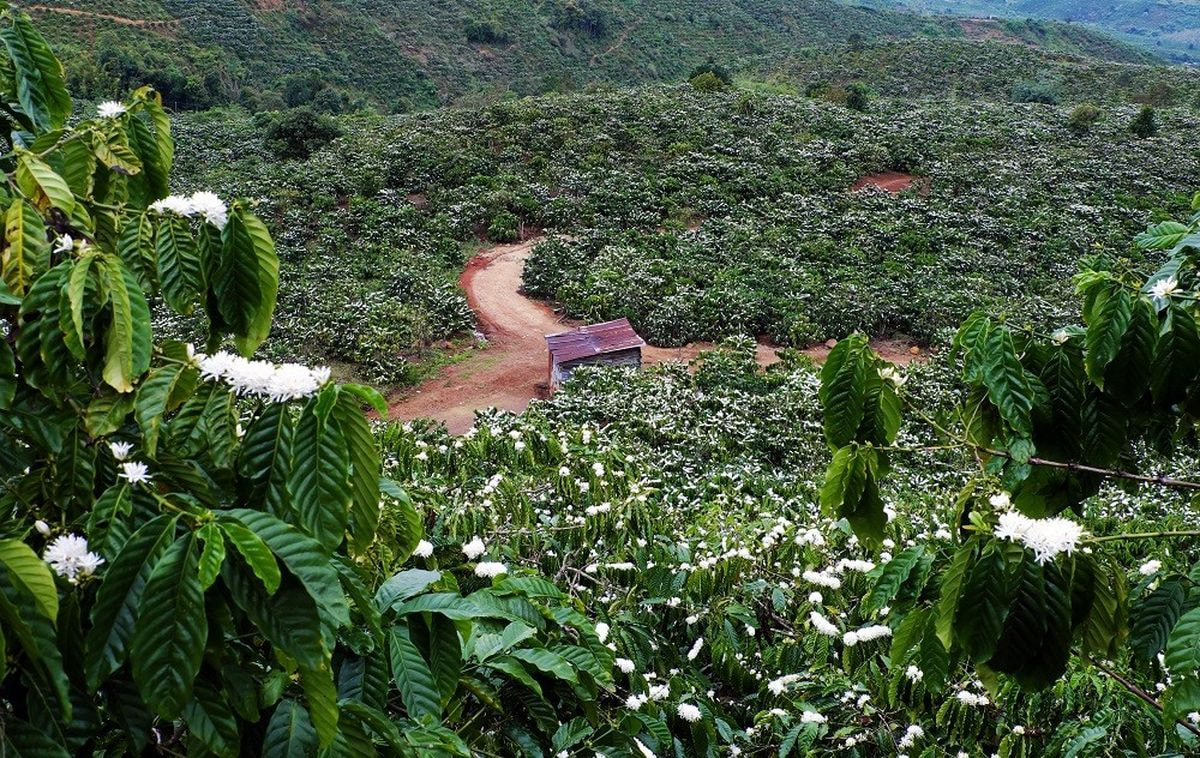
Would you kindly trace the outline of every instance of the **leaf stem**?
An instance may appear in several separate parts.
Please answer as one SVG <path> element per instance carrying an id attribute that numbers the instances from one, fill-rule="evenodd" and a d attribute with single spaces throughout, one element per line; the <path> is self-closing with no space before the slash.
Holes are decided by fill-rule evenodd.
<path id="1" fill-rule="evenodd" d="M 1200 537 L 1200 530 L 1176 530 L 1172 531 L 1166 531 L 1131 533 L 1085 538 L 1082 542 L 1090 544 L 1126 540 L 1149 539 L 1172 537 Z"/>

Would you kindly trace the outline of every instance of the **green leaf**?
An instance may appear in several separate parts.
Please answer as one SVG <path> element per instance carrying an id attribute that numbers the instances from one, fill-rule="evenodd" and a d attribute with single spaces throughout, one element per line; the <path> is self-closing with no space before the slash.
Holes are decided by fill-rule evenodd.
<path id="1" fill-rule="evenodd" d="M 1005 421 L 1016 431 L 1024 435 L 1032 432 L 1031 413 L 1034 403 L 1035 392 L 1032 379 L 1023 367 L 1017 354 L 1012 335 L 1007 329 L 995 328 L 988 332 L 982 369 L 982 382 L 987 389 L 988 397 Z"/>
<path id="2" fill-rule="evenodd" d="M 226 553 L 222 531 L 216 523 L 209 523 L 204 525 L 197 531 L 197 535 L 204 544 L 199 562 L 198 573 L 202 589 L 207 590 L 215 581 L 224 562 Z"/>
<path id="3" fill-rule="evenodd" d="M 427 663 L 413 643 L 407 626 L 397 626 L 392 628 L 389 638 L 389 648 L 394 678 L 406 711 L 411 718 L 418 719 L 424 716 L 440 719 L 442 710 L 440 698 L 434 677 Z"/>
<path id="4" fill-rule="evenodd" d="M 1109 289 L 1098 294 L 1093 309 L 1093 319 L 1089 322 L 1085 339 L 1085 368 L 1089 377 L 1098 387 L 1103 388 L 1107 368 L 1120 350 L 1122 339 L 1130 322 L 1132 310 L 1132 301 L 1128 292 L 1115 282 Z"/>
<path id="5" fill-rule="evenodd" d="M 43 220 L 34 207 L 17 198 L 8 209 L 5 215 L 5 246 L 2 256 L 2 271 L 4 283 L 13 294 L 21 295 L 28 291 L 33 282 L 48 265 L 50 258 L 50 246 L 46 239 L 46 229 Z"/>
<path id="6" fill-rule="evenodd" d="M 186 220 L 175 216 L 167 216 L 159 219 L 154 239 L 154 244 L 157 257 L 157 272 L 164 299 L 173 310 L 182 314 L 190 314 L 194 308 L 201 284 L 201 264 L 196 244 Z"/>
<path id="7" fill-rule="evenodd" d="M 400 604 L 394 602 L 392 606 L 398 616 L 416 613 L 432 612 L 441 614 L 455 620 L 468 620 L 489 615 L 497 615 L 504 618 L 507 614 L 502 613 L 496 614 L 483 610 L 476 603 L 453 592 L 423 594 Z"/>
<path id="8" fill-rule="evenodd" d="M 422 592 L 429 586 L 440 579 L 443 575 L 438 571 L 431 571 L 411 569 L 399 573 L 386 580 L 378 589 L 374 598 L 378 609 L 382 612 L 387 610 L 397 603 L 408 599 Z"/>
<path id="9" fill-rule="evenodd" d="M 1185 718 L 1191 712 L 1200 711 L 1200 679 L 1195 676 L 1187 676 L 1173 683 L 1167 692 L 1163 700 L 1164 712 L 1164 718 L 1169 721 L 1174 721 Z"/>
<path id="10" fill-rule="evenodd" d="M 1093 599 L 1090 610 L 1082 625 L 1083 649 L 1091 655 L 1106 658 L 1115 658 L 1127 633 L 1126 627 L 1125 609 L 1128 592 L 1123 569 L 1109 564 L 1106 574 L 1097 573 L 1093 585 Z M 1096 572 L 1102 567 L 1096 566 Z"/>
<path id="11" fill-rule="evenodd" d="M 249 482 L 250 495 L 248 502 L 265 504 L 268 511 L 279 518 L 287 520 L 291 514 L 287 482 L 291 464 L 294 429 L 291 413 L 287 405 L 282 403 L 272 403 L 265 406 L 260 414 L 249 426 L 243 439 L 238 462 L 238 473 Z"/>
<path id="12" fill-rule="evenodd" d="M 872 615 L 891 602 L 923 556 L 925 550 L 921 545 L 902 551 L 885 564 L 874 586 L 862 606 L 863 613 Z"/>
<path id="13" fill-rule="evenodd" d="M 1191 232 L 1191 227 L 1175 221 L 1164 221 L 1150 226 L 1143 232 L 1135 237 L 1135 242 L 1142 250 L 1166 250 L 1172 248 Z"/>
<path id="14" fill-rule="evenodd" d="M 264 758 L 310 758 L 315 755 L 318 749 L 318 741 L 307 711 L 299 704 L 294 701 L 285 699 L 278 704 L 268 724 L 263 740 L 263 750 L 262 754 Z"/>
<path id="15" fill-rule="evenodd" d="M 75 209 L 75 201 L 73 193 L 65 180 L 46 163 L 34 154 L 17 147 L 17 182 L 22 192 L 41 212 L 47 212 L 52 208 L 57 208 L 69 217 Z"/>
<path id="16" fill-rule="evenodd" d="M 253 572 L 262 582 L 268 594 L 274 594 L 280 586 L 281 574 L 275 557 L 265 542 L 249 529 L 238 523 L 229 521 L 218 524 L 222 531 Z"/>
<path id="17" fill-rule="evenodd" d="M 563 656 L 545 649 L 519 649 L 510 653 L 509 657 L 519 660 L 547 674 L 571 684 L 579 684 L 577 672 Z"/>
<path id="18" fill-rule="evenodd" d="M 1156 403 L 1162 408 L 1169 408 L 1184 398 L 1200 372 L 1200 330 L 1189 310 L 1173 303 L 1166 312 L 1166 318 L 1150 372 L 1152 392 Z"/>
<path id="19" fill-rule="evenodd" d="M 393 493 L 387 493 L 396 500 L 394 516 L 395 520 L 394 547 L 397 561 L 405 561 L 410 558 L 424 536 L 424 526 L 422 517 L 413 505 L 411 500 L 403 490 L 396 488 Z"/>
<path id="20" fill-rule="evenodd" d="M 202 680 L 196 685 L 192 700 L 187 703 L 183 710 L 183 717 L 190 734 L 199 740 L 211 753 L 227 758 L 237 758 L 240 754 L 240 738 L 237 720 L 227 704 L 228 697 L 222 692 L 215 690 L 206 682 Z"/>
<path id="21" fill-rule="evenodd" d="M 159 436 L 166 414 L 178 406 L 182 399 L 192 393 L 199 380 L 199 373 L 194 367 L 169 364 L 153 370 L 138 387 L 134 409 L 137 422 L 143 433 L 143 442 L 147 453 L 152 457 L 156 455 Z"/>
<path id="22" fill-rule="evenodd" d="M 328 554 L 320 545 L 294 527 L 266 513 L 244 509 L 232 509 L 225 512 L 252 531 L 265 542 L 290 571 L 299 579 L 321 610 L 325 621 L 335 629 L 350 624 L 349 609 L 336 572 L 330 564 Z"/>
<path id="23" fill-rule="evenodd" d="M 449 705 L 458 686 L 459 677 L 463 667 L 462 648 L 458 629 L 454 621 L 440 614 L 434 614 L 430 616 L 429 647 L 429 662 L 431 671 L 441 698 L 441 705 L 443 709 Z"/>
<path id="24" fill-rule="evenodd" d="M 37 610 L 51 622 L 56 622 L 58 617 L 59 600 L 54 578 L 48 565 L 29 547 L 19 540 L 3 538 L 0 542 L 0 563 L 7 571 L 8 579 L 18 589 L 28 594 Z"/>
<path id="25" fill-rule="evenodd" d="M 865 336 L 856 334 L 839 341 L 831 351 L 822 370 L 819 397 L 824 413 L 824 426 L 827 440 L 832 449 L 841 448 L 852 442 L 863 420 L 866 398 L 867 365 L 869 350 Z"/>
<path id="26" fill-rule="evenodd" d="M 1200 608 L 1194 608 L 1183 615 L 1171 631 L 1166 645 L 1165 666 L 1172 672 L 1181 676 L 1195 676 L 1200 670 Z"/>
<path id="27" fill-rule="evenodd" d="M 1158 320 L 1153 307 L 1147 299 L 1139 298 L 1131 302 L 1129 321 L 1121 340 L 1118 352 L 1105 370 L 1104 388 L 1106 392 L 1119 400 L 1127 407 L 1132 407 L 1142 398 L 1149 386 L 1158 337 Z"/>
<path id="28" fill-rule="evenodd" d="M 64 125 L 72 109 L 71 99 L 66 87 L 63 67 L 24 12 L 12 12 L 7 20 L 12 23 L 0 28 L 0 37 L 3 41 L 12 64 L 12 73 L 16 86 L 16 95 L 22 111 L 38 131 L 57 129 Z"/>
<path id="29" fill-rule="evenodd" d="M 358 555 L 364 554 L 374 540 L 380 514 L 380 489 L 379 484 L 381 469 L 379 448 L 374 435 L 353 394 L 340 392 L 331 414 L 331 421 L 337 424 L 346 446 L 351 472 L 349 482 L 351 497 L 349 516 L 350 548 L 352 553 Z"/>
<path id="30" fill-rule="evenodd" d="M 1153 592 L 1133 604 L 1130 610 L 1130 648 L 1135 655 L 1146 661 L 1152 660 L 1166 645 L 1169 633 L 1183 613 L 1187 592 L 1183 584 L 1175 579 L 1167 579 Z"/>
<path id="31" fill-rule="evenodd" d="M 139 605 L 130 652 L 134 680 L 147 704 L 164 719 L 179 718 L 185 704 L 190 700 L 207 638 L 208 628 L 204 607 L 204 594 L 199 580 L 197 538 L 194 533 L 188 533 L 173 543 L 151 572 Z"/>
<path id="32" fill-rule="evenodd" d="M 112 316 L 106 336 L 106 353 L 103 376 L 106 382 L 120 393 L 133 392 L 134 381 L 148 370 L 150 357 L 150 316 L 148 304 L 140 287 L 118 259 L 105 260 L 103 279 L 108 293 L 112 311 Z"/>
<path id="33" fill-rule="evenodd" d="M 313 599 L 298 581 L 289 575 L 273 595 L 267 595 L 262 585 L 238 555 L 229 555 L 222 569 L 222 580 L 233 600 L 265 638 L 280 651 L 304 666 L 315 670 L 329 663 L 329 646 L 326 642 L 321 614 Z"/>
<path id="34" fill-rule="evenodd" d="M 346 439 L 339 424 L 330 416 L 337 397 L 337 388 L 330 386 L 312 398 L 303 410 L 293 438 L 293 457 L 288 482 L 293 505 L 305 530 L 319 541 L 327 551 L 331 551 L 341 543 L 345 534 L 353 492 L 350 485 L 351 469 Z"/>
<path id="35" fill-rule="evenodd" d="M 300 666 L 300 681 L 306 697 L 308 708 L 318 739 L 319 746 L 323 748 L 332 743 L 338 731 L 339 715 L 336 689 L 328 661 L 318 668 Z"/>
<path id="36" fill-rule="evenodd" d="M 1008 591 L 1004 560 L 1000 551 L 994 543 L 985 548 L 968 573 L 955 617 L 955 632 L 960 644 L 972 660 L 978 663 L 985 661 L 992 657 L 1002 630 L 1008 607 Z"/>
<path id="37" fill-rule="evenodd" d="M 129 641 L 133 637 L 137 613 L 146 583 L 167 548 L 173 541 L 177 517 L 160 515 L 148 522 L 134 533 L 106 570 L 91 613 L 92 624 L 85 642 L 85 668 L 89 686 L 95 689 L 124 662 Z"/>
<path id="38" fill-rule="evenodd" d="M 28 675 L 27 679 L 32 687 L 52 690 L 57 701 L 57 712 L 69 719 L 71 711 L 71 704 L 68 695 L 68 682 L 59 645 L 58 634 L 53 621 L 43 613 L 33 595 L 24 589 L 24 582 L 14 576 L 6 564 L 0 562 L 0 630 L 15 638 L 33 665 L 23 667 Z"/>
<path id="39" fill-rule="evenodd" d="M 221 316 L 233 333 L 238 350 L 245 356 L 251 355 L 266 338 L 269 332 L 278 289 L 279 263 L 270 234 L 259 219 L 236 204 L 231 210 L 228 222 L 222 232 L 222 243 L 219 262 L 211 285 Z"/>

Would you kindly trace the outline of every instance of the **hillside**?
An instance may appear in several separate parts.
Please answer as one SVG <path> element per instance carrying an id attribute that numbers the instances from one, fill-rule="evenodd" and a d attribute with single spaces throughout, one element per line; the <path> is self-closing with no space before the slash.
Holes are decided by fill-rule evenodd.
<path id="1" fill-rule="evenodd" d="M 775 78 L 806 88 L 866 81 L 877 94 L 900 98 L 923 97 L 948 97 L 1052 103 L 1085 102 L 1136 102 L 1157 105 L 1200 105 L 1200 71 L 1184 66 L 1130 64 L 1048 52 L 1039 48 L 989 40 L 896 40 L 869 45 L 853 50 L 842 48 L 808 50 L 776 67 Z"/>
<path id="2" fill-rule="evenodd" d="M 1086 24 L 1153 50 L 1161 55 L 1184 61 L 1200 61 L 1200 3 L 1195 0 L 1112 0 L 1102 3 L 1085 0 L 871 0 L 865 3 L 855 0 L 854 4 L 894 9 L 908 9 L 935 14 L 953 13 L 958 15 L 1048 19 Z"/>
<path id="3" fill-rule="evenodd" d="M 809 48 L 907 38 L 997 39 L 1035 45 L 1052 52 L 1126 61 L 1146 60 L 1146 54 L 1083 28 L 1049 23 L 1029 25 L 943 19 L 886 10 L 839 6 L 832 0 L 740 0 L 651 2 L 647 0 L 550 0 L 538 4 L 508 0 L 457 0 L 433 4 L 404 0 L 306 0 L 296 3 L 255 0 L 40 0 L 24 3 L 64 58 L 75 92 L 96 99 L 150 81 L 173 108 L 195 109 L 233 102 L 261 110 L 312 102 L 325 110 L 340 111 L 368 103 L 389 113 L 484 98 L 508 91 L 520 94 L 575 90 L 591 84 L 629 85 L 681 79 L 697 65 L 712 60 L 734 70 L 758 71 Z"/>

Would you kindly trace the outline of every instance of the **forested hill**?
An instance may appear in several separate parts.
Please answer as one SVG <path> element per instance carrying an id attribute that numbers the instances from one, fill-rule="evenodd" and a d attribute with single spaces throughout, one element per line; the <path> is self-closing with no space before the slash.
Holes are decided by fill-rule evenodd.
<path id="1" fill-rule="evenodd" d="M 1049 51 L 1124 61 L 1147 60 L 1148 54 L 1081 27 L 1058 24 L 949 19 L 838 4 L 832 0 L 450 0 L 436 3 L 414 0 L 32 0 L 24 3 L 65 60 L 75 93 L 96 99 L 152 81 L 174 108 L 194 109 L 235 102 L 260 110 L 311 102 L 331 112 L 368 104 L 386 111 L 401 111 L 454 102 L 474 102 L 509 90 L 521 94 L 578 89 L 592 83 L 623 85 L 678 79 L 710 59 L 734 70 L 765 69 L 806 49 L 906 38 L 997 39 L 1038 46 Z"/>
<path id="2" fill-rule="evenodd" d="M 1198 62 L 1200 56 L 1200 0 L 1107 0 L 1103 3 L 1092 0 L 853 0 L 853 4 L 889 8 L 911 9 L 930 13 L 1040 18 L 1087 24 L 1149 48 L 1162 55 L 1183 61 Z"/>

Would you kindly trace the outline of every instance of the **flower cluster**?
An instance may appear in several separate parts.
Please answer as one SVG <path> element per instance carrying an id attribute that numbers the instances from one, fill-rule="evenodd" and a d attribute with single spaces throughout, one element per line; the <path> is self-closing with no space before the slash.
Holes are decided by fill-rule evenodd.
<path id="1" fill-rule="evenodd" d="M 1021 543 L 1034 552 L 1037 562 L 1041 565 L 1063 553 L 1071 554 L 1077 547 L 1083 535 L 1083 529 L 1079 524 L 1063 518 L 1033 519 L 1017 512 L 1008 512 L 1000 515 L 995 534 L 998 538 Z"/>
<path id="2" fill-rule="evenodd" d="M 161 214 L 169 214 L 186 218 L 199 217 L 209 224 L 223 230 L 228 221 L 228 207 L 215 193 L 204 191 L 199 191 L 190 196 L 170 195 L 151 204 L 149 210 Z"/>
<path id="3" fill-rule="evenodd" d="M 330 370 L 325 367 L 314 369 L 302 365 L 289 363 L 279 365 L 266 361 L 251 360 L 226 352 L 221 352 L 211 355 L 197 355 L 196 360 L 204 380 L 220 380 L 230 385 L 237 394 L 256 397 L 273 402 L 284 402 L 306 398 L 317 392 L 330 379 Z"/>
<path id="4" fill-rule="evenodd" d="M 79 578 L 92 575 L 99 566 L 104 563 L 104 559 L 90 550 L 86 539 L 76 535 L 62 535 L 49 544 L 43 555 L 43 560 L 47 562 L 55 572 L 73 584 L 78 584 Z"/>

